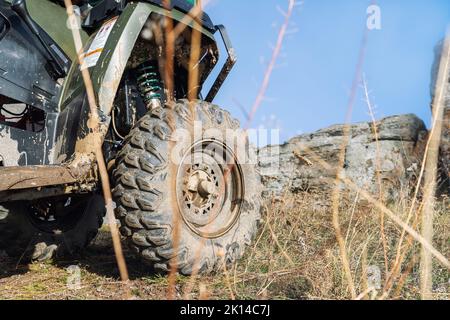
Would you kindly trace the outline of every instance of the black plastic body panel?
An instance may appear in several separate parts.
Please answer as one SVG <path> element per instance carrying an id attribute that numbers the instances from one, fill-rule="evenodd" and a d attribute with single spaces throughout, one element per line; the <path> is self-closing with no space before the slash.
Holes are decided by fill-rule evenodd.
<path id="1" fill-rule="evenodd" d="M 59 87 L 48 70 L 47 57 L 46 53 L 42 46 L 29 30 L 22 20 L 7 6 L 0 6 L 0 13 L 7 21 L 9 27 L 0 42 L 0 93 L 11 98 L 15 99 L 42 109 L 46 112 L 56 112 L 59 93 Z"/>
<path id="2" fill-rule="evenodd" d="M 100 24 L 106 19 L 112 15 L 120 13 L 125 7 L 128 1 L 129 0 L 122 0 L 117 2 L 116 0 L 103 0 L 91 10 L 89 16 L 85 20 L 82 27 L 89 28 L 96 28 Z M 177 9 L 185 13 L 187 13 L 194 7 L 185 0 L 170 0 L 171 9 Z M 209 16 L 205 13 L 203 13 L 201 20 L 202 25 L 211 32 L 215 32 L 215 27 Z M 148 2 L 157 6 L 164 7 L 164 0 L 146 0 L 143 2 Z"/>
<path id="3" fill-rule="evenodd" d="M 46 113 L 46 122 L 44 130 L 36 132 L 22 130 L 0 123 L 0 155 L 6 165 L 35 165 L 48 164 L 52 162 L 52 154 L 56 133 L 56 124 L 58 116 L 58 101 L 60 94 L 60 87 L 52 77 L 49 71 L 47 62 L 48 58 L 44 49 L 37 39 L 33 36 L 28 28 L 18 15 L 9 8 L 9 4 L 1 0 L 0 5 L 0 15 L 7 27 L 0 40 L 0 95 L 5 96 L 42 110 Z"/>

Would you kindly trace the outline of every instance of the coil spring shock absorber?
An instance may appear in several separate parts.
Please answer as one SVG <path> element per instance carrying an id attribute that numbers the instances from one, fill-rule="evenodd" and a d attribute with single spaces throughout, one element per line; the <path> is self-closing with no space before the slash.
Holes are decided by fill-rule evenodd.
<path id="1" fill-rule="evenodd" d="M 149 61 L 140 65 L 137 69 L 137 81 L 138 89 L 145 104 L 148 109 L 151 109 L 153 106 L 162 104 L 163 96 L 163 86 L 159 71 L 158 64 L 156 61 Z"/>

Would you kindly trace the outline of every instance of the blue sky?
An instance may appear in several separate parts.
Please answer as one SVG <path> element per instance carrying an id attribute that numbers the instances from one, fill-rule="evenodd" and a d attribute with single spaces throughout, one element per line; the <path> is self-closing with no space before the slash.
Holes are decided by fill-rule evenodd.
<path id="1" fill-rule="evenodd" d="M 296 7 L 285 42 L 264 101 L 254 119 L 252 127 L 280 128 L 282 141 L 297 134 L 311 132 L 330 125 L 345 122 L 349 94 L 356 66 L 358 54 L 367 18 L 366 10 L 371 0 L 304 0 L 302 5 Z M 369 32 L 366 58 L 363 69 L 369 87 L 377 118 L 396 114 L 415 113 L 428 124 L 430 120 L 430 76 L 435 44 L 444 37 L 446 28 L 450 21 L 450 0 L 378 0 L 377 3 L 381 10 L 381 30 L 373 30 Z M 287 9 L 288 0 L 214 0 L 204 8 L 216 24 L 225 24 L 239 56 L 239 61 L 215 101 L 245 123 L 245 117 L 241 105 L 249 111 L 256 97 L 280 27 L 284 19 L 277 7 Z M 363 100 L 362 89 L 359 89 L 351 121 L 370 121 L 366 105 Z"/>

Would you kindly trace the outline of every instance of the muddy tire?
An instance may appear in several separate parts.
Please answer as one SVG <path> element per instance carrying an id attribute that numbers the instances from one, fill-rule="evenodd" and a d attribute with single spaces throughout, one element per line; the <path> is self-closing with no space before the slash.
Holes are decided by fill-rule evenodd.
<path id="1" fill-rule="evenodd" d="M 37 202 L 17 202 L 0 204 L 0 250 L 4 250 L 9 256 L 16 257 L 22 262 L 41 261 L 77 253 L 86 247 L 96 235 L 103 222 L 105 212 L 103 198 L 96 195 L 79 198 L 66 198 L 58 200 L 41 200 Z M 52 216 L 54 212 L 64 213 L 64 216 Z M 45 210 L 47 216 L 44 218 L 42 214 Z"/>
<path id="2" fill-rule="evenodd" d="M 232 132 L 239 129 L 239 123 L 226 112 L 215 106 L 205 102 L 196 102 L 191 107 L 188 101 L 182 100 L 172 105 L 154 109 L 138 121 L 125 140 L 124 145 L 116 160 L 116 168 L 114 172 L 115 188 L 113 192 L 117 206 L 116 215 L 121 222 L 121 232 L 128 240 L 131 249 L 157 272 L 166 273 L 174 266 L 180 274 L 191 275 L 194 271 L 203 274 L 210 273 L 232 264 L 243 255 L 245 248 L 250 245 L 256 233 L 260 215 L 261 188 L 260 178 L 255 169 L 254 161 L 249 163 L 237 161 L 234 152 L 226 145 L 224 137 L 227 131 Z M 192 119 L 196 119 L 196 125 L 201 124 L 201 134 L 195 139 L 184 141 L 183 137 L 190 137 Z M 245 155 L 248 159 L 252 152 L 247 139 L 245 138 Z M 226 155 L 231 159 L 234 165 L 219 161 L 220 155 Z M 173 157 L 180 159 L 169 161 L 169 149 Z M 191 110 L 195 110 L 195 116 L 192 115 Z M 241 132 L 241 138 L 246 136 Z"/>

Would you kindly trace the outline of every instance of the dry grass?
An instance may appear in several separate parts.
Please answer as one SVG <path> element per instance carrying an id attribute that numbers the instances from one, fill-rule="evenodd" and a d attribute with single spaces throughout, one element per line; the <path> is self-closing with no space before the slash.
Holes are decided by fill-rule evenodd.
<path id="1" fill-rule="evenodd" d="M 253 247 L 249 249 L 246 256 L 237 266 L 223 274 L 205 277 L 201 276 L 193 283 L 190 278 L 177 276 L 175 292 L 176 298 L 197 299 L 201 296 L 211 299 L 228 299 L 232 297 L 239 299 L 350 299 L 351 295 L 345 277 L 331 217 L 331 209 L 319 204 L 323 199 L 329 199 L 331 195 L 290 194 L 267 205 L 261 227 Z M 16 266 L 15 262 L 5 257 L 0 257 L 0 299 L 123 299 L 123 290 L 107 231 L 103 230 L 100 236 L 107 239 L 98 239 L 83 256 L 74 261 L 64 261 L 57 264 L 36 264 Z M 340 210 L 341 226 L 349 261 L 350 269 L 358 298 L 382 298 L 388 277 L 384 269 L 385 257 L 380 235 L 379 216 L 374 208 L 355 200 L 355 195 L 341 201 Z M 404 260 L 396 277 L 391 283 L 392 289 L 384 299 L 420 299 L 419 268 L 420 245 L 412 243 L 402 249 L 406 251 Z M 130 272 L 130 290 L 135 299 L 166 299 L 169 282 L 167 277 L 152 274 L 129 254 L 125 251 Z M 435 231 L 434 246 L 445 256 L 450 256 L 449 238 L 450 230 L 449 199 L 443 199 L 435 211 Z M 449 281 L 450 273 L 446 268 L 436 263 L 433 270 L 433 297 L 439 299 L 450 299 Z M 386 220 L 385 233 L 389 251 L 388 259 L 391 264 L 395 259 L 396 249 L 402 230 L 394 223 Z M 69 290 L 66 285 L 69 274 L 65 269 L 73 263 L 81 267 L 81 289 Z M 393 211 L 402 212 L 401 218 L 406 219 L 411 201 L 405 198 L 392 206 Z M 372 284 L 373 272 L 378 269 L 381 276 L 380 287 L 370 291 L 368 285 Z"/>
<path id="2" fill-rule="evenodd" d="M 237 273 L 241 291 L 237 290 L 238 296 L 256 298 L 260 297 L 298 299 L 350 299 L 352 296 L 347 283 L 341 260 L 340 251 L 331 219 L 332 213 L 330 209 L 317 205 L 321 199 L 328 199 L 330 195 L 320 195 L 300 194 L 294 196 L 290 195 L 281 202 L 275 204 L 266 212 L 265 225 L 262 229 L 257 245 L 245 263 L 245 268 L 239 267 Z M 381 298 L 386 287 L 386 280 L 389 275 L 385 271 L 385 255 L 382 241 L 379 215 L 375 209 L 354 199 L 359 196 L 354 194 L 353 198 L 343 199 L 340 204 L 340 221 L 351 274 L 358 295 L 367 291 L 367 285 L 372 275 L 364 276 L 368 270 L 379 270 L 381 276 L 378 288 L 371 290 L 371 298 Z M 414 243 L 405 250 L 405 260 L 400 269 L 400 275 L 393 280 L 391 294 L 382 298 L 395 299 L 420 299 L 419 270 L 419 258 L 420 246 Z M 434 240 L 435 247 L 445 256 L 450 256 L 450 250 L 448 236 L 450 232 L 450 218 L 448 214 L 448 200 L 441 200 L 436 211 L 435 227 L 438 231 Z M 450 298 L 449 283 L 450 273 L 446 268 L 436 263 L 433 275 L 434 291 L 433 298 L 444 299 Z M 392 222 L 386 221 L 384 230 L 389 253 L 387 258 L 390 263 L 394 260 L 396 246 L 400 238 L 402 229 Z M 404 198 L 394 206 L 395 212 L 402 212 L 400 219 L 405 219 L 408 212 L 410 201 Z M 289 260 L 284 254 L 289 254 Z M 240 274 L 239 269 L 245 270 Z"/>

